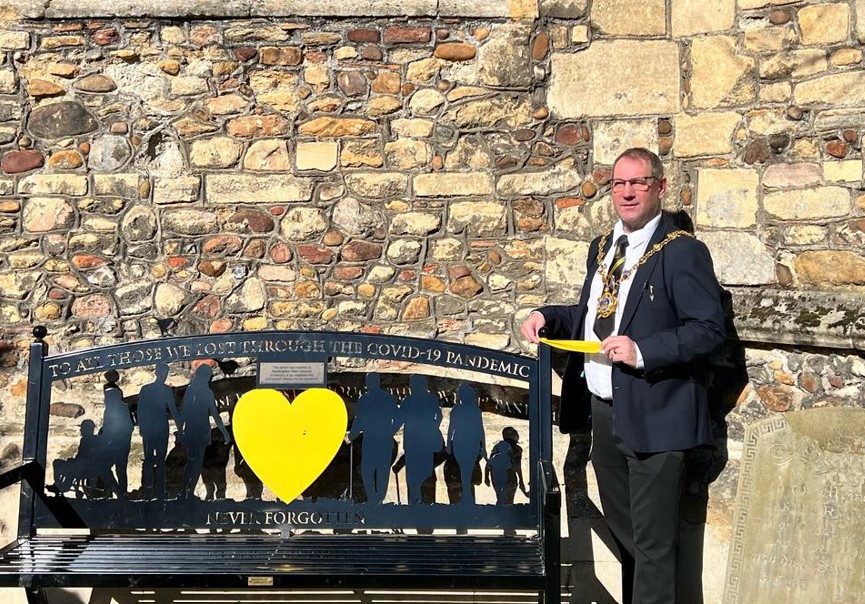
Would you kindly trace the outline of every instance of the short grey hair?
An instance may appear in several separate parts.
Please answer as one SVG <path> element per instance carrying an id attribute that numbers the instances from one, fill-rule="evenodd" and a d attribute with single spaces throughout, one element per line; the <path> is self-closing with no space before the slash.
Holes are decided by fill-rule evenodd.
<path id="1" fill-rule="evenodd" d="M 632 147 L 622 152 L 616 159 L 613 164 L 613 170 L 615 166 L 622 158 L 639 159 L 647 162 L 650 164 L 653 177 L 659 180 L 664 177 L 664 169 L 661 160 L 657 154 L 643 147 Z"/>

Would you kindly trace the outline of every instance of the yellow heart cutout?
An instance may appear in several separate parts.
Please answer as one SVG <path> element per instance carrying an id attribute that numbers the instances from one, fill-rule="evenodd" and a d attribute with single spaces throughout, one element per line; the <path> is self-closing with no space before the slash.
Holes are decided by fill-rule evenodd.
<path id="1" fill-rule="evenodd" d="M 290 403 L 279 391 L 271 389 L 255 389 L 244 394 L 238 401 L 232 418 L 234 437 L 242 455 L 255 474 L 284 502 L 291 502 L 318 478 L 335 456 L 344 438 L 347 426 L 347 410 L 343 399 L 336 393 L 324 388 L 312 388 L 303 392 Z"/>

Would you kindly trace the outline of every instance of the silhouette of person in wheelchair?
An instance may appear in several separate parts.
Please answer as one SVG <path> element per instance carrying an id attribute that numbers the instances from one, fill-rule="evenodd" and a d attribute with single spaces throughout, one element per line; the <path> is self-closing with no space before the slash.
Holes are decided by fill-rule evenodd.
<path id="1" fill-rule="evenodd" d="M 52 490 L 58 494 L 73 492 L 76 498 L 96 499 L 110 497 L 111 493 L 119 493 L 119 485 L 111 470 L 111 462 L 106 455 L 105 437 L 96 433 L 96 423 L 89 419 L 82 421 L 80 428 L 81 439 L 75 456 L 67 459 L 57 459 L 53 461 L 54 483 Z"/>

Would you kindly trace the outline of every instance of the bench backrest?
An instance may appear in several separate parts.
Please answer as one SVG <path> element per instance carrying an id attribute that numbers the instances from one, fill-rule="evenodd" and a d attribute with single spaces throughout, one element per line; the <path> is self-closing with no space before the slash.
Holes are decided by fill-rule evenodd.
<path id="1" fill-rule="evenodd" d="M 46 470 L 46 479 L 32 478 L 22 491 L 20 533 L 59 527 L 99 530 L 178 529 L 296 530 L 301 529 L 543 529 L 541 465 L 552 460 L 549 352 L 542 346 L 538 359 L 461 344 L 379 334 L 275 331 L 161 338 L 49 355 L 47 343 L 39 337 L 31 346 L 24 456 Z M 330 464 L 301 497 L 287 503 L 278 500 L 249 467 L 231 435 L 235 405 L 244 392 L 265 388 L 281 392 L 288 402 L 317 387 L 339 394 L 348 409 L 348 435 Z M 52 443 L 62 421 L 67 431 L 78 422 L 53 418 L 49 408 L 58 391 L 77 389 L 93 397 L 92 415 L 79 420 L 80 441 L 64 448 Z M 306 467 L 305 452 L 274 442 L 274 464 L 281 473 L 280 454 L 302 459 L 285 459 L 285 473 Z M 518 492 L 520 474 L 524 475 L 528 496 Z M 463 471 L 471 472 L 471 480 L 462 481 Z"/>

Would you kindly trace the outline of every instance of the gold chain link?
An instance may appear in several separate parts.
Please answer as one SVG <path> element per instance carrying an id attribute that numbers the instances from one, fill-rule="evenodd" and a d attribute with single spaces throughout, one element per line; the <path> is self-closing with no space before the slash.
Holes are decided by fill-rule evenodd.
<path id="1" fill-rule="evenodd" d="M 643 254 L 633 266 L 623 272 L 615 285 L 619 285 L 628 278 L 643 264 L 651 257 L 658 252 L 671 241 L 681 236 L 695 237 L 692 233 L 684 230 L 677 230 L 668 234 L 663 240 L 656 244 L 647 252 Z M 610 271 L 604 272 L 603 257 L 605 255 L 604 248 L 607 239 L 612 233 L 612 229 L 602 235 L 599 244 L 597 259 L 598 271 L 606 290 L 613 284 L 609 283 Z"/>

